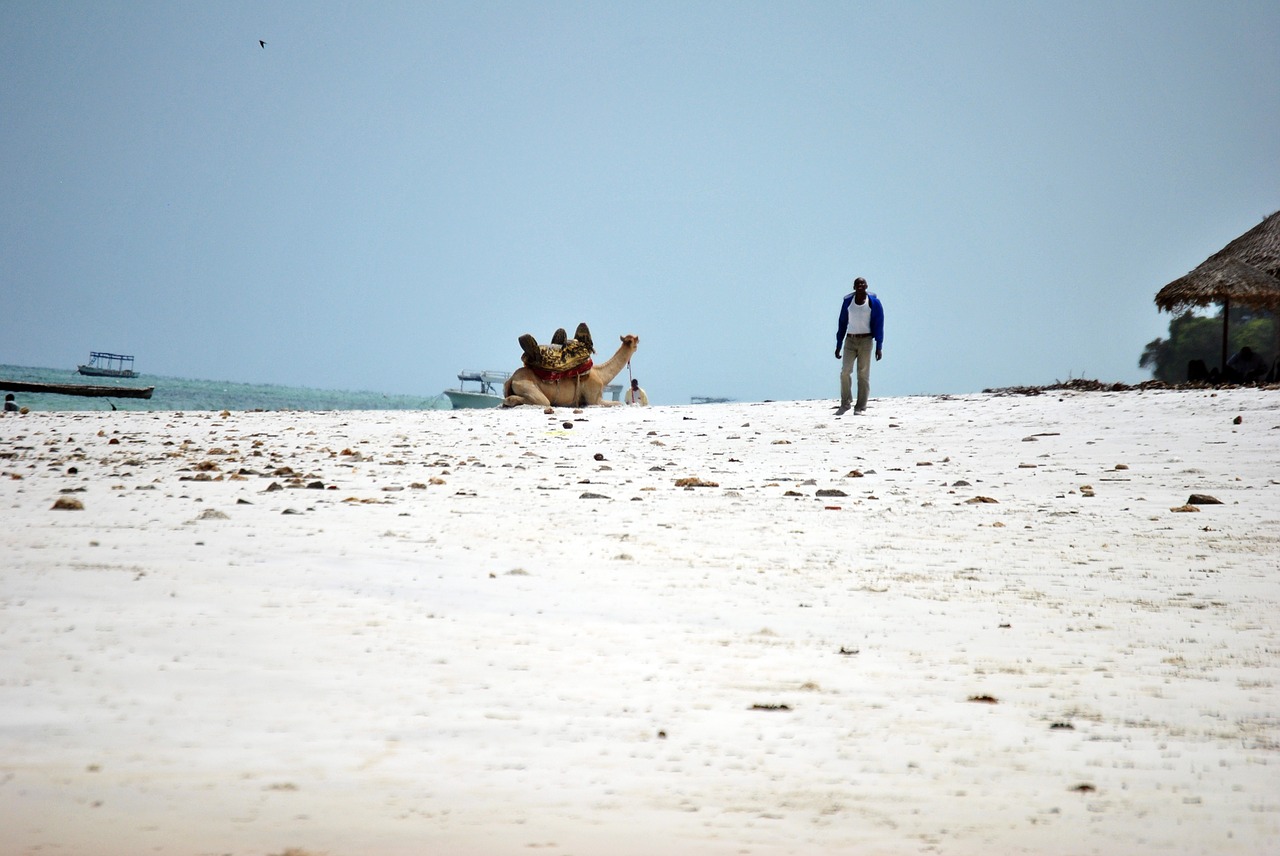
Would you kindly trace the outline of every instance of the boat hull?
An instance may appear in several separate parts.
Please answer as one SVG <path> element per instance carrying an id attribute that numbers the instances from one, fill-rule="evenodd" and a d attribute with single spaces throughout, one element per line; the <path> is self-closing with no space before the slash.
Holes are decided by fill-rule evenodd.
<path id="1" fill-rule="evenodd" d="M 123 370 L 100 368 L 88 365 L 79 365 L 78 370 L 79 374 L 87 376 L 119 378 L 135 378 L 139 376 L 136 371 L 124 369 Z"/>
<path id="2" fill-rule="evenodd" d="M 450 401 L 452 409 L 484 409 L 498 407 L 504 402 L 503 397 L 484 393 L 458 390 L 445 390 L 445 394 Z"/>
<path id="3" fill-rule="evenodd" d="M 154 387 L 134 387 L 47 383 L 39 383 L 4 379 L 0 381 L 0 390 L 29 393 L 47 393 L 91 397 L 107 397 L 151 399 Z"/>

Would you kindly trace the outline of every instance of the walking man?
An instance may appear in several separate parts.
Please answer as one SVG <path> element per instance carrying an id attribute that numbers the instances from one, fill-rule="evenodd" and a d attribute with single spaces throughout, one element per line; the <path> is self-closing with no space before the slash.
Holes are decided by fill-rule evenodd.
<path id="1" fill-rule="evenodd" d="M 852 397 L 851 376 L 854 362 L 857 362 L 857 396 L 854 413 L 861 416 L 865 411 L 869 394 L 869 379 L 873 340 L 875 359 L 880 361 L 882 354 L 884 311 L 882 305 L 876 295 L 868 292 L 866 279 L 860 277 L 854 280 L 854 291 L 843 299 L 839 316 L 835 357 L 842 360 L 840 379 L 841 401 L 835 415 L 840 416 L 849 410 Z"/>

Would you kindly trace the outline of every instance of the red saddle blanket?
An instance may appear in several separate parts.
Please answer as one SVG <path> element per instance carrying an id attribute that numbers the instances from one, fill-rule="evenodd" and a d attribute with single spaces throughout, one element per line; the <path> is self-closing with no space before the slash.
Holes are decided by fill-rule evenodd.
<path id="1" fill-rule="evenodd" d="M 553 382 L 573 378 L 586 373 L 593 367 L 593 360 L 587 359 L 586 361 L 572 368 L 565 370 L 555 371 L 535 366 L 528 366 L 542 381 Z"/>

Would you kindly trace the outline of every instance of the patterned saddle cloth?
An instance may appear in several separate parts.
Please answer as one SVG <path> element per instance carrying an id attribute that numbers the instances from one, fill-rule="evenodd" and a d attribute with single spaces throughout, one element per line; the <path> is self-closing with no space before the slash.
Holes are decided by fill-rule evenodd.
<path id="1" fill-rule="evenodd" d="M 566 342 L 563 346 L 549 345 L 541 345 L 536 360 L 527 354 L 522 358 L 527 366 L 544 379 L 557 379 L 547 375 L 559 375 L 563 377 L 571 377 L 587 371 L 592 367 L 590 346 L 574 338 Z"/>

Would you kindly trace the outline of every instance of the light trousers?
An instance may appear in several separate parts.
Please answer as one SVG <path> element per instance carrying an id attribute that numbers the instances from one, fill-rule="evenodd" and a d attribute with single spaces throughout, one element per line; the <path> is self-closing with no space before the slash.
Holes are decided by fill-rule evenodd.
<path id="1" fill-rule="evenodd" d="M 852 398 L 852 373 L 855 360 L 857 364 L 857 398 L 855 408 L 860 410 L 866 407 L 869 394 L 869 378 L 875 338 L 871 336 L 856 337 L 851 334 L 846 336 L 844 345 L 840 378 L 841 406 L 848 407 Z"/>

